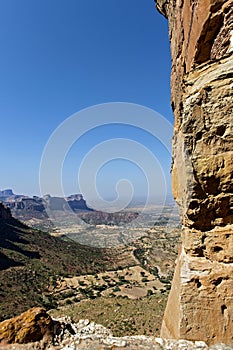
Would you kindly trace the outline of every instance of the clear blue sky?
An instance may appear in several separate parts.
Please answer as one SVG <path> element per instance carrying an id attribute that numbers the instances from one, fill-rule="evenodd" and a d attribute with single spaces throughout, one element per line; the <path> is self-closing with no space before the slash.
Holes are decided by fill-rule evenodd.
<path id="1" fill-rule="evenodd" d="M 39 194 L 39 170 L 41 157 L 46 143 L 54 130 L 69 116 L 84 108 L 101 103 L 114 102 L 127 102 L 139 104 L 156 110 L 171 122 L 173 118 L 170 107 L 169 77 L 170 73 L 170 59 L 167 22 L 156 10 L 153 0 L 30 0 L 0 0 L 0 41 L 1 45 L 0 68 L 1 159 L 1 174 L 0 189 L 13 188 L 16 193 Z M 160 160 L 169 182 L 170 156 L 157 145 L 146 133 L 123 126 L 116 127 L 106 126 L 84 137 L 71 150 L 64 167 L 64 181 L 67 192 L 77 192 L 73 179 L 82 157 L 92 146 L 112 137 L 129 137 L 142 143 L 153 152 L 159 151 Z M 111 196 L 118 176 L 125 178 L 128 174 L 130 179 L 140 188 L 142 195 L 144 188 L 140 181 L 140 170 L 125 160 L 117 160 L 103 166 L 102 177 L 100 191 L 105 196 Z"/>

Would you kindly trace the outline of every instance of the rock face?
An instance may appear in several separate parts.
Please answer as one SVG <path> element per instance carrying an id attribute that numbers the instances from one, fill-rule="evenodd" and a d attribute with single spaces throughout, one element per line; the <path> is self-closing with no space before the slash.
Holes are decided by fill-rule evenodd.
<path id="1" fill-rule="evenodd" d="M 45 341 L 52 340 L 53 336 L 54 321 L 50 317 L 43 308 L 33 308 L 16 317 L 6 320 L 0 323 L 0 344 L 17 343 L 21 344 L 26 343 L 34 342 L 43 340 Z"/>
<path id="2" fill-rule="evenodd" d="M 174 197 L 179 205 L 183 228 L 182 233 L 182 245 L 161 331 L 162 336 L 172 338 L 183 338 L 191 340 L 202 339 L 209 344 L 222 342 L 233 345 L 233 180 L 233 23 L 233 0 L 219 0 L 157 0 L 156 4 L 160 12 L 168 18 L 172 61 L 171 85 L 172 95 L 171 101 L 175 119 L 173 146 L 173 159 L 172 172 Z"/>

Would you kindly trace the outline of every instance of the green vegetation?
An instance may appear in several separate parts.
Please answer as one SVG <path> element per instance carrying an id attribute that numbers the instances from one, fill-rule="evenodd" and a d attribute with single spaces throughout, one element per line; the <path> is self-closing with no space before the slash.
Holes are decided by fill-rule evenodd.
<path id="1" fill-rule="evenodd" d="M 66 306 L 57 310 L 51 310 L 50 314 L 55 317 L 60 317 L 66 315 L 70 316 L 76 322 L 80 319 L 88 319 L 103 325 L 111 330 L 115 336 L 119 336 L 141 334 L 159 336 L 162 318 L 167 298 L 167 294 L 157 294 L 135 300 L 131 300 L 127 298 L 118 297 L 116 298 L 106 298 L 102 297 L 94 300 L 83 301 L 77 304 L 72 304 L 72 307 Z"/>
<path id="2" fill-rule="evenodd" d="M 142 267 L 156 277 L 159 278 L 162 283 L 171 283 L 173 276 L 175 262 L 177 255 L 178 247 L 180 239 L 180 228 L 173 228 L 169 229 L 162 226 L 155 226 L 157 227 L 148 230 L 147 235 L 140 238 L 135 244 L 136 249 L 134 250 L 134 254 L 137 259 Z M 142 277 L 146 277 L 143 274 Z"/>
<path id="3" fill-rule="evenodd" d="M 56 287 L 58 276 L 69 277 L 83 275 L 90 273 L 96 273 L 118 267 L 124 261 L 127 267 L 128 261 L 124 256 L 124 251 L 111 249 L 100 249 L 85 246 L 70 240 L 66 241 L 43 232 L 29 228 L 13 218 L 7 221 L 0 220 L 0 320 L 11 317 L 33 306 L 43 306 L 49 309 L 57 305 L 57 298 L 51 295 L 51 290 Z M 69 298 L 75 294 L 69 291 Z M 64 294 L 61 298 L 68 298 Z"/>
<path id="4" fill-rule="evenodd" d="M 179 230 L 174 230 L 166 234 L 161 226 L 148 230 L 147 234 L 131 244 L 130 246 L 105 249 L 93 248 L 79 244 L 71 240 L 58 238 L 37 230 L 31 229 L 14 220 L 8 222 L 0 222 L 0 264 L 1 268 L 0 279 L 0 320 L 17 314 L 33 306 L 43 306 L 50 310 L 52 316 L 70 315 L 76 322 L 81 318 L 87 318 L 111 329 L 115 336 L 141 334 L 158 336 L 162 318 L 173 274 L 174 264 L 176 258 Z"/>

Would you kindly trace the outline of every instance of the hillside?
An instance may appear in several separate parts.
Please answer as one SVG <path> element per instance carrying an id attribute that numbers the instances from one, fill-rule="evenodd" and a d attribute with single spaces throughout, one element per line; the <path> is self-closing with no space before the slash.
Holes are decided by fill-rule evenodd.
<path id="1" fill-rule="evenodd" d="M 118 251 L 111 249 L 102 249 L 87 247 L 73 241 L 51 236 L 47 233 L 29 228 L 10 216 L 9 214 L 6 219 L 0 218 L 0 320 L 13 316 L 33 306 L 44 306 L 48 308 L 55 306 L 53 299 L 49 294 L 50 286 L 54 284 L 58 276 L 71 276 L 99 272 L 118 267 L 118 265 L 125 266 L 130 263 L 128 256 L 125 260 L 124 249 L 118 249 Z M 133 258 L 130 264 L 134 264 Z"/>

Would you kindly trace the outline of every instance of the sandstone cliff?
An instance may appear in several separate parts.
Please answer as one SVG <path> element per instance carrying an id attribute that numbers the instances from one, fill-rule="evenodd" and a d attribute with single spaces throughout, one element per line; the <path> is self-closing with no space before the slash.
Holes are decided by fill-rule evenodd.
<path id="1" fill-rule="evenodd" d="M 165 314 L 161 334 L 166 337 L 191 339 L 202 339 L 211 344 L 221 341 L 233 345 L 233 183 L 232 179 L 233 159 L 233 0 L 217 0 L 157 0 L 156 4 L 160 12 L 168 18 L 172 61 L 171 86 L 172 97 L 171 101 L 175 119 L 173 146 L 173 163 L 172 167 L 173 193 L 179 207 L 183 225 L 182 236 L 182 246 L 176 269 L 173 284 Z"/>

